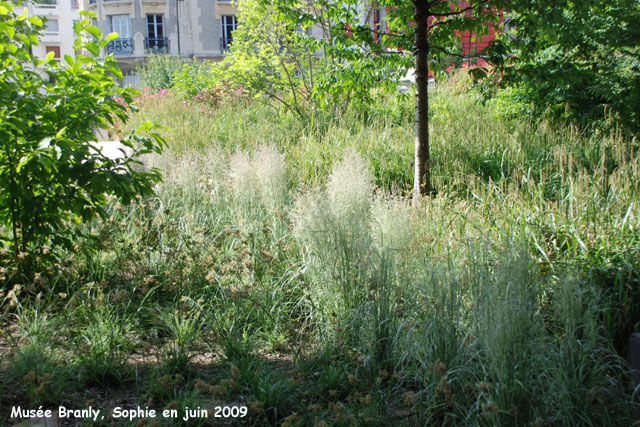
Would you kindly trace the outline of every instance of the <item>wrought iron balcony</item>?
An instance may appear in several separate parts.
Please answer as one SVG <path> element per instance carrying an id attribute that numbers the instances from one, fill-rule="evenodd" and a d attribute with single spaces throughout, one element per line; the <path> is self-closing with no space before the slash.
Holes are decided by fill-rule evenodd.
<path id="1" fill-rule="evenodd" d="M 227 38 L 228 37 L 222 37 L 220 40 L 220 44 L 221 52 L 228 52 L 230 47 L 231 41 L 232 43 L 232 39 L 231 37 Z"/>
<path id="2" fill-rule="evenodd" d="M 146 48 L 154 53 L 168 53 L 168 39 L 165 37 L 161 38 L 146 38 Z"/>
<path id="3" fill-rule="evenodd" d="M 133 38 L 117 38 L 107 43 L 106 50 L 107 54 L 113 53 L 115 55 L 133 55 Z"/>

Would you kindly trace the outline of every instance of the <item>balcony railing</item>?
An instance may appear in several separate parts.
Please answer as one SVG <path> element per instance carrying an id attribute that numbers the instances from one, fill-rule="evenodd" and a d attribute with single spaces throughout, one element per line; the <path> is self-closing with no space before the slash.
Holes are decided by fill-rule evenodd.
<path id="1" fill-rule="evenodd" d="M 133 55 L 133 38 L 117 38 L 107 43 L 106 50 L 107 54 L 113 53 L 115 55 Z"/>
<path id="2" fill-rule="evenodd" d="M 42 8 L 55 8 L 57 5 L 57 0 L 38 0 L 33 4 L 37 7 Z"/>
<path id="3" fill-rule="evenodd" d="M 220 40 L 220 44 L 221 52 L 228 52 L 230 47 L 231 41 L 232 43 L 232 38 L 222 37 Z"/>
<path id="4" fill-rule="evenodd" d="M 147 38 L 145 48 L 155 53 L 168 53 L 168 39 L 165 37 L 161 38 Z"/>

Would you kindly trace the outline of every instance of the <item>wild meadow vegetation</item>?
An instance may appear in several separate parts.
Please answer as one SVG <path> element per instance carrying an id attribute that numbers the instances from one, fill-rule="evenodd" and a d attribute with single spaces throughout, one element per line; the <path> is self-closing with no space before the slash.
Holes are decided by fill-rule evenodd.
<path id="1" fill-rule="evenodd" d="M 0 2 L 0 272 L 0 424 L 13 425 L 41 409 L 98 409 L 104 417 L 60 420 L 63 425 L 159 425 L 406 426 L 455 425 L 510 426 L 639 425 L 640 388 L 632 382 L 628 359 L 630 334 L 640 331 L 640 163 L 638 135 L 638 4 L 613 0 L 590 2 L 482 0 L 466 8 L 463 3 L 386 0 L 365 6 L 385 7 L 385 32 L 361 20 L 361 0 L 298 3 L 281 0 L 242 0 L 230 53 L 216 65 L 154 56 L 139 70 L 145 89 L 139 94 L 113 85 L 122 74 L 113 55 L 95 59 L 118 34 L 103 36 L 88 18 L 74 22 L 76 57 L 35 59 L 31 52 L 46 22 L 14 11 L 14 3 Z M 463 31 L 483 32 L 487 21 L 502 25 L 505 9 L 516 36 L 501 34 L 482 54 L 497 66 L 469 70 L 485 84 L 477 87 L 465 73 L 441 74 L 472 59 L 456 50 Z M 133 152 L 112 160 L 91 143 L 97 126 Z M 408 68 L 416 68 L 416 83 L 401 94 L 397 84 Z M 425 82 L 429 68 L 439 74 L 435 84 Z M 118 417 L 123 409 L 134 410 L 132 419 Z M 165 410 L 178 412 L 175 419 L 159 416 Z"/>
<path id="2" fill-rule="evenodd" d="M 412 184 L 413 97 L 379 92 L 368 110 L 299 120 L 272 107 L 234 95 L 211 106 L 169 90 L 143 93 L 137 114 L 111 130 L 122 135 L 147 120 L 168 127 L 161 132 L 167 144 L 163 154 L 146 156 L 143 167 L 163 170 L 153 196 L 140 197 L 129 207 L 110 199 L 104 217 L 83 225 L 98 238 L 78 239 L 74 249 L 51 248 L 56 261 L 1 295 L 0 419 L 7 424 L 11 406 L 127 408 L 207 408 L 210 418 L 189 420 L 188 425 L 216 425 L 222 420 L 211 417 L 215 405 L 248 406 L 248 416 L 223 421 L 243 425 L 532 425 L 633 425 L 639 418 L 640 395 L 633 391 L 626 359 L 628 338 L 640 322 L 639 142 L 614 131 L 587 134 L 562 124 L 511 117 L 505 114 L 506 99 L 483 103 L 465 76 L 457 76 L 431 86 L 432 179 L 437 193 L 413 206 L 407 195 Z M 188 424 L 178 419 L 114 420 L 107 417 L 94 425 Z M 5 250 L 0 255 L 2 280 L 9 280 L 18 267 Z"/>

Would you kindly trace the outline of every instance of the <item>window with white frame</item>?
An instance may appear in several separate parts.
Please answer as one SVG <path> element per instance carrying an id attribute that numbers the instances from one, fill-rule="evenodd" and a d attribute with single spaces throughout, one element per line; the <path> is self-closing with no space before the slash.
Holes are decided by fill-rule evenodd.
<path id="1" fill-rule="evenodd" d="M 221 26 L 222 24 L 221 33 L 221 49 L 224 51 L 228 50 L 230 44 L 232 40 L 232 34 L 236 27 L 236 17 L 233 15 L 221 15 Z"/>
<path id="2" fill-rule="evenodd" d="M 44 34 L 58 34 L 59 29 L 58 26 L 58 20 L 56 19 L 48 19 L 46 23 L 46 27 L 44 30 Z"/>
<path id="3" fill-rule="evenodd" d="M 164 19 L 163 15 L 159 14 L 148 14 L 147 17 L 148 37 L 151 39 L 160 39 L 164 38 Z"/>
<path id="4" fill-rule="evenodd" d="M 129 15 L 109 15 L 110 32 L 114 32 L 118 33 L 120 38 L 131 38 L 131 34 L 130 19 Z"/>
<path id="5" fill-rule="evenodd" d="M 148 37 L 147 42 L 147 48 L 151 49 L 160 50 L 166 50 L 167 46 L 164 30 L 164 15 L 160 14 L 147 14 L 147 33 Z"/>

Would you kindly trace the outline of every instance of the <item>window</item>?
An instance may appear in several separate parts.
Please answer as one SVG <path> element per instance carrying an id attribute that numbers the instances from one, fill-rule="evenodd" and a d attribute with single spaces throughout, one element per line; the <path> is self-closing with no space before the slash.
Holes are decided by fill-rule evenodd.
<path id="1" fill-rule="evenodd" d="M 44 31 L 44 35 L 45 34 L 53 35 L 58 34 L 58 20 L 54 19 L 48 19 L 46 23 L 46 27 Z"/>
<path id="2" fill-rule="evenodd" d="M 48 54 L 51 52 L 55 53 L 54 54 L 53 58 L 60 59 L 61 55 L 60 47 L 58 46 L 46 46 L 45 49 L 46 50 L 46 54 Z"/>
<path id="3" fill-rule="evenodd" d="M 79 9 L 79 0 L 71 0 L 71 5 L 72 9 Z"/>
<path id="4" fill-rule="evenodd" d="M 236 27 L 236 17 L 233 15 L 222 15 L 221 18 L 221 26 L 222 24 L 221 33 L 221 51 L 227 51 L 232 40 L 232 34 Z"/>
<path id="5" fill-rule="evenodd" d="M 110 15 L 109 18 L 110 27 L 110 31 L 118 33 L 120 38 L 131 38 L 130 22 L 129 15 Z"/>
<path id="6" fill-rule="evenodd" d="M 133 54 L 133 43 L 131 36 L 130 20 L 129 15 L 110 15 L 109 18 L 110 31 L 115 32 L 119 34 L 119 38 L 112 40 L 106 45 L 106 53 L 112 53 L 115 55 L 129 55 Z"/>
<path id="7" fill-rule="evenodd" d="M 373 17 L 372 15 L 373 25 L 373 38 L 376 43 L 380 41 L 381 23 L 381 17 L 380 10 L 377 6 L 373 11 Z"/>
<path id="8" fill-rule="evenodd" d="M 155 50 L 162 50 L 166 51 L 167 44 L 166 39 L 164 32 L 164 15 L 158 14 L 147 14 L 147 31 L 148 35 L 147 42 L 147 48 Z"/>
<path id="9" fill-rule="evenodd" d="M 55 8 L 57 4 L 57 0 L 37 0 L 35 3 L 37 7 L 46 8 Z"/>

